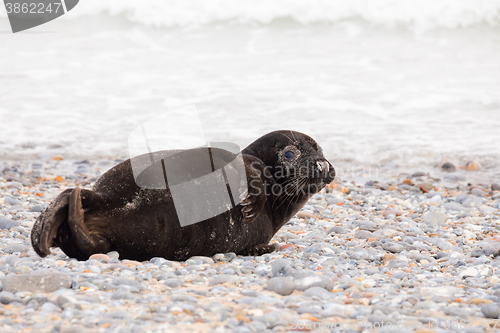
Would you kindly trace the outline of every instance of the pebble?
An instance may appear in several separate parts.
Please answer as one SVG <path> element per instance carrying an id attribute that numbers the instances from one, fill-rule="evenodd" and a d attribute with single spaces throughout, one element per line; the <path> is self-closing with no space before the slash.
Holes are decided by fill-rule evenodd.
<path id="1" fill-rule="evenodd" d="M 273 276 L 277 277 L 280 276 L 289 276 L 295 273 L 295 270 L 291 267 L 292 263 L 290 260 L 280 258 L 273 261 L 272 261 L 271 265 L 271 269 Z"/>
<path id="2" fill-rule="evenodd" d="M 432 183 L 428 182 L 425 182 L 418 184 L 416 187 L 420 189 L 425 192 L 427 192 L 431 191 L 434 187 Z"/>
<path id="3" fill-rule="evenodd" d="M 462 174 L 458 172 L 452 172 L 444 176 L 444 180 L 451 182 L 455 182 L 464 181 L 466 180 L 466 177 Z"/>
<path id="4" fill-rule="evenodd" d="M 459 274 L 460 278 L 464 279 L 468 277 L 474 277 L 478 275 L 479 273 L 479 272 L 476 268 L 472 267 L 470 267 L 466 269 Z"/>
<path id="5" fill-rule="evenodd" d="M 9 304 L 17 300 L 16 295 L 15 297 L 14 293 L 7 291 L 6 292 L 5 290 L 0 292 L 0 303 L 5 304 Z"/>
<path id="6" fill-rule="evenodd" d="M 282 311 L 277 311 L 269 313 L 268 313 L 264 315 L 256 317 L 254 320 L 259 321 L 265 324 L 268 329 L 272 329 L 278 326 L 289 327 L 290 323 L 293 318 L 292 315 L 286 312 Z"/>
<path id="7" fill-rule="evenodd" d="M 298 273 L 293 276 L 294 277 L 295 287 L 296 290 L 303 291 L 312 287 L 317 286 L 325 289 L 329 291 L 333 291 L 334 284 L 332 279 L 326 276 L 322 275 L 306 273 Z"/>
<path id="8" fill-rule="evenodd" d="M 294 289 L 294 281 L 288 278 L 282 277 L 274 277 L 268 280 L 266 287 L 267 289 L 283 296 L 286 296 L 292 293 Z"/>
<path id="9" fill-rule="evenodd" d="M 435 212 L 429 212 L 425 214 L 422 216 L 422 220 L 427 223 L 434 223 L 438 225 L 440 225 L 444 223 L 448 218 L 448 215 L 444 213 L 437 211 L 433 211 Z"/>
<path id="10" fill-rule="evenodd" d="M 65 309 L 69 307 L 73 307 L 81 309 L 81 306 L 76 298 L 70 295 L 66 294 L 67 295 L 61 295 L 57 297 L 56 302 L 56 303 L 60 308 Z"/>
<path id="11" fill-rule="evenodd" d="M 472 194 L 479 197 L 485 197 L 488 193 L 484 191 L 483 190 L 478 188 L 475 188 L 471 190 L 471 194 Z"/>
<path id="12" fill-rule="evenodd" d="M 57 313 L 61 311 L 60 307 L 55 304 L 51 302 L 44 302 L 40 308 L 40 313 L 44 313 L 49 314 Z"/>
<path id="13" fill-rule="evenodd" d="M 303 295 L 307 297 L 315 298 L 325 300 L 329 300 L 329 299 L 334 297 L 334 294 L 321 287 L 311 287 L 306 290 L 305 290 Z"/>
<path id="14" fill-rule="evenodd" d="M 111 261 L 111 259 L 118 260 L 119 258 L 119 253 L 115 251 L 110 251 L 112 252 L 107 253 L 107 255 L 110 259 Z"/>
<path id="15" fill-rule="evenodd" d="M 5 230 L 11 229 L 15 227 L 19 226 L 19 222 L 14 220 L 9 219 L 0 216 L 0 229 Z"/>
<path id="16" fill-rule="evenodd" d="M 30 208 L 31 213 L 32 212 L 42 212 L 44 208 L 44 207 L 40 205 L 36 205 Z"/>
<path id="17" fill-rule="evenodd" d="M 487 304 L 481 307 L 481 311 L 483 314 L 485 318 L 498 319 L 499 319 L 500 315 L 500 306 L 497 304 L 492 304 Z"/>
<path id="18" fill-rule="evenodd" d="M 24 253 L 28 251 L 28 247 L 24 245 L 20 244 L 14 244 L 16 243 L 8 245 L 4 249 L 3 247 L 3 252 L 9 254 L 11 254 L 15 252 Z"/>
<path id="19" fill-rule="evenodd" d="M 384 250 L 394 253 L 398 253 L 403 251 L 404 249 L 405 248 L 401 245 L 393 242 L 388 242 L 383 245 Z"/>
<path id="20" fill-rule="evenodd" d="M 465 170 L 470 171 L 476 171 L 481 169 L 481 165 L 476 161 L 468 161 L 465 166 Z"/>
<path id="21" fill-rule="evenodd" d="M 471 254 L 472 257 L 491 256 L 498 256 L 500 253 L 500 242 L 496 241 L 490 241 L 486 240 L 488 241 L 479 242 L 472 251 Z"/>
<path id="22" fill-rule="evenodd" d="M 106 262 L 108 262 L 110 261 L 110 257 L 108 255 L 104 254 L 94 254 L 89 257 L 89 260 L 93 260 L 98 259 L 102 260 Z"/>
<path id="23" fill-rule="evenodd" d="M 447 172 L 454 172 L 456 169 L 455 165 L 449 162 L 446 162 L 442 164 L 442 169 Z"/>
<path id="24" fill-rule="evenodd" d="M 52 292 L 61 288 L 71 288 L 72 283 L 72 279 L 69 275 L 62 273 L 51 271 L 37 271 L 30 274 L 16 274 L 8 275 L 2 280 L 3 290 L 15 293 L 22 291 L 35 292 L 39 291 L 46 292 Z"/>
<path id="25" fill-rule="evenodd" d="M 229 275 L 220 275 L 222 276 L 217 276 L 209 280 L 209 286 L 214 286 L 219 284 L 230 283 L 234 281 L 234 277 L 233 277 Z"/>

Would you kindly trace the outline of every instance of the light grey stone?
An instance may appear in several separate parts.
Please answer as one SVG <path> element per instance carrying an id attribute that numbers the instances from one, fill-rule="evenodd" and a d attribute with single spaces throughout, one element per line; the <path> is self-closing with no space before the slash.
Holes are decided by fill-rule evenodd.
<path id="1" fill-rule="evenodd" d="M 45 271 L 35 271 L 30 274 L 15 274 L 6 276 L 3 280 L 3 290 L 12 292 L 14 293 L 22 291 L 35 292 L 39 291 L 46 292 L 52 292 L 61 288 L 71 288 L 72 282 L 72 277 L 66 274 L 47 270 Z"/>
<path id="2" fill-rule="evenodd" d="M 275 292 L 283 296 L 286 296 L 292 293 L 294 289 L 294 281 L 288 278 L 282 277 L 274 277 L 268 280 L 266 288 L 267 287 L 268 290 Z"/>

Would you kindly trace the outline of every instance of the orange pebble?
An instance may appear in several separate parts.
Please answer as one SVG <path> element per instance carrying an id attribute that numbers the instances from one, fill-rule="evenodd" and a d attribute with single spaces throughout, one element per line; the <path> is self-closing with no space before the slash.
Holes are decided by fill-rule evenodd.
<path id="1" fill-rule="evenodd" d="M 334 182 L 332 182 L 326 186 L 328 186 L 328 187 L 332 189 L 336 189 L 338 186 L 339 185 Z"/>
<path id="2" fill-rule="evenodd" d="M 391 254 L 388 254 L 388 253 L 384 255 L 383 258 L 384 263 L 391 260 L 395 258 L 395 256 Z"/>
<path id="3" fill-rule="evenodd" d="M 412 185 L 412 181 L 409 179 L 405 179 L 404 181 L 403 179 L 403 184 L 408 185 Z"/>
<path id="4" fill-rule="evenodd" d="M 301 319 L 306 319 L 310 320 L 314 322 L 318 321 L 318 319 L 317 318 L 312 316 L 308 314 L 304 314 L 306 315 L 301 316 Z"/>
<path id="5" fill-rule="evenodd" d="M 98 259 L 102 259 L 109 262 L 110 258 L 108 255 L 99 253 L 98 254 L 94 254 L 89 257 L 89 260 Z"/>
<path id="6" fill-rule="evenodd" d="M 481 169 L 481 165 L 477 162 L 475 161 L 470 161 L 466 163 L 465 170 L 470 171 L 476 171 Z"/>
<path id="7" fill-rule="evenodd" d="M 250 319 L 246 318 L 248 317 L 242 316 L 236 316 L 236 318 L 239 322 L 243 321 L 247 323 L 250 322 Z"/>

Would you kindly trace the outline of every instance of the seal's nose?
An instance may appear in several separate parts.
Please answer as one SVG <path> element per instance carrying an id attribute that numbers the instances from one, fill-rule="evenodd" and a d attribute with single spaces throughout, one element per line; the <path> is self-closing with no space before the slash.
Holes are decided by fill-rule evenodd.
<path id="1" fill-rule="evenodd" d="M 317 177 L 328 183 L 332 181 L 335 177 L 335 171 L 333 167 L 326 159 L 322 159 L 317 161 L 316 162 Z"/>
<path id="2" fill-rule="evenodd" d="M 329 163 L 326 161 L 317 161 L 317 168 L 321 174 L 322 173 L 327 174 L 329 171 Z"/>

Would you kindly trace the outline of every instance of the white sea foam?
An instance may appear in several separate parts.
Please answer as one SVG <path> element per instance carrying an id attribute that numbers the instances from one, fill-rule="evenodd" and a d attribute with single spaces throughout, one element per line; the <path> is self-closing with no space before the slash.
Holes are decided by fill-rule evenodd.
<path id="1" fill-rule="evenodd" d="M 121 15 L 133 22 L 156 27 L 177 27 L 196 26 L 229 22 L 246 24 L 250 23 L 267 24 L 277 20 L 292 20 L 304 25 L 319 23 L 335 23 L 350 20 L 362 20 L 372 25 L 384 27 L 402 27 L 417 31 L 423 31 L 436 28 L 450 28 L 465 27 L 479 24 L 496 25 L 500 22 L 500 0 L 369 0 L 262 0 L 146 0 L 142 1 L 132 0 L 83 0 L 63 18 L 72 19 L 84 16 L 93 16 L 102 14 Z M 4 9 L 0 9 L 0 17 L 6 15 Z"/>

